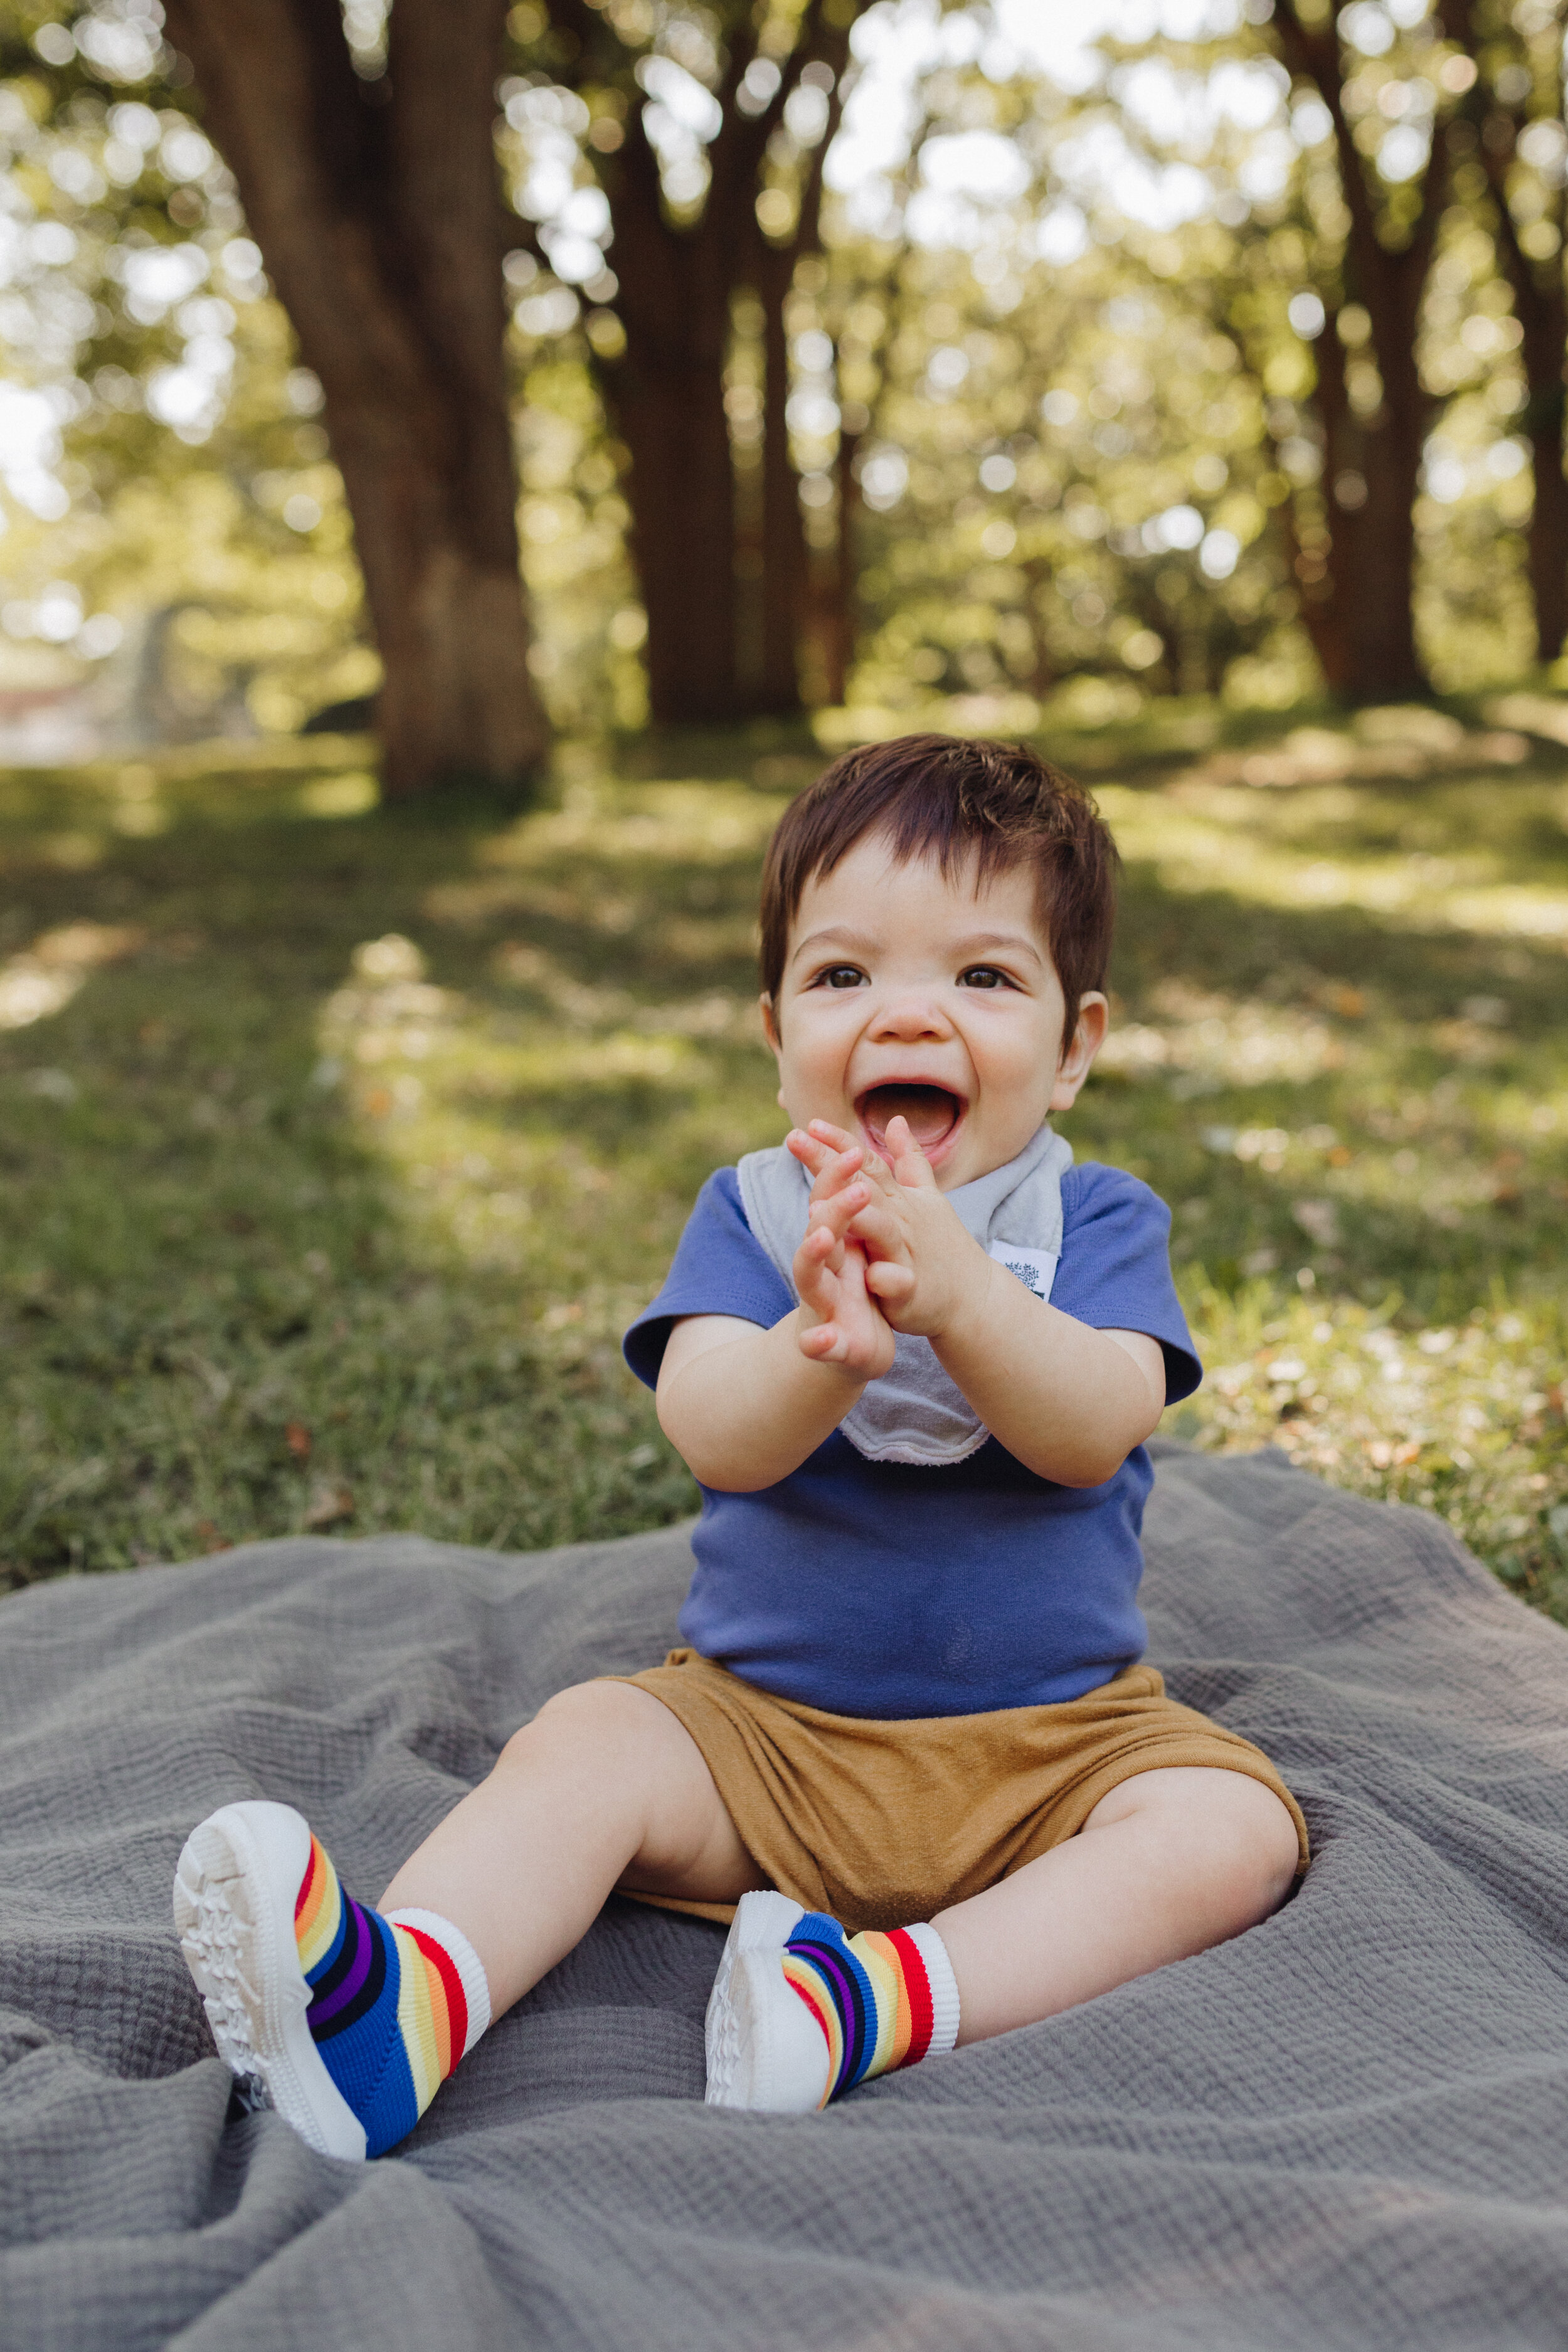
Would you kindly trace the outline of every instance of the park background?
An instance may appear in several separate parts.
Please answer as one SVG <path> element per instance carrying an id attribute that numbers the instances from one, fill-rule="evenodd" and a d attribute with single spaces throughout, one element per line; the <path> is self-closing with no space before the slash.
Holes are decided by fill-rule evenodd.
<path id="1" fill-rule="evenodd" d="M 1439 1509 L 1519 1592 L 1568 1619 L 1562 1233 L 1568 1199 L 1568 499 L 1563 461 L 1563 10 L 1548 0 L 1087 0 L 1079 8 L 846 0 L 97 0 L 86 9 L 7 0 L 0 16 L 0 1580 L 121 1568 L 306 1528 L 524 1547 L 659 1524 L 696 1497 L 617 1351 L 708 1171 L 779 1133 L 755 1004 L 753 904 L 763 845 L 786 800 L 840 747 L 924 726 L 1031 738 L 1095 788 L 1127 861 L 1111 1041 L 1068 1129 L 1078 1152 L 1133 1169 L 1173 1204 L 1174 1264 L 1209 1378 L 1167 1425 L 1200 1446 L 1277 1444 L 1336 1484 Z"/>

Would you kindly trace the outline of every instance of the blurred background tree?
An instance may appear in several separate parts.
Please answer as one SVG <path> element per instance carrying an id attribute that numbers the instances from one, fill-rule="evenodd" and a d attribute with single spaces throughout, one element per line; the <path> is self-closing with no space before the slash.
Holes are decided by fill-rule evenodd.
<path id="1" fill-rule="evenodd" d="M 756 868 L 770 828 L 827 750 L 919 725 L 1037 735 L 1098 791 L 1128 860 L 1114 1031 L 1080 1112 L 1079 1148 L 1145 1175 L 1173 1205 L 1173 1259 L 1212 1378 L 1175 1433 L 1226 1445 L 1273 1438 L 1332 1479 L 1442 1509 L 1517 1588 L 1568 1617 L 1568 1470 L 1563 1388 L 1564 794 L 1563 6 L 1547 1 L 1156 0 L 10 0 L 0 20 L 0 1139 L 19 1244 L 1 1257 L 0 1580 L 183 1555 L 254 1533 L 413 1526 L 469 1543 L 551 1543 L 679 1516 L 694 1496 L 616 1350 L 708 1170 L 777 1133 L 752 997 Z M 551 791 L 521 815 L 437 786 L 468 775 L 517 784 L 551 734 Z M 386 790 L 435 797 L 439 824 L 376 824 L 372 715 Z"/>
<path id="2" fill-rule="evenodd" d="M 176 0 L 15 0 L 0 51 L 0 134 L 5 140 L 0 451 L 6 486 L 2 693 L 61 700 L 122 741 L 376 718 L 389 791 L 528 770 L 552 723 L 792 719 L 803 706 L 900 714 L 957 695 L 959 724 L 1031 726 L 1041 709 L 1123 717 L 1154 694 L 1280 705 L 1325 689 L 1352 702 L 1469 688 L 1559 658 L 1568 603 L 1568 488 L 1563 478 L 1562 9 L 1547 0 L 1172 0 L 1157 29 L 1110 0 L 1067 24 L 1013 0 L 721 0 L 492 1 L 248 0 L 218 15 Z"/>
<path id="3" fill-rule="evenodd" d="M 809 0 L 800 8 L 734 5 L 658 19 L 640 1 L 595 7 L 586 0 L 522 0 L 507 19 L 521 63 L 542 58 L 559 78 L 541 91 L 535 79 L 509 93 L 506 117 L 525 138 L 532 129 L 578 128 L 595 179 L 552 201 L 561 159 L 547 142 L 536 179 L 522 182 L 519 208 L 557 214 L 552 234 L 533 240 L 537 257 L 576 278 L 597 305 L 586 322 L 595 378 L 625 450 L 633 552 L 647 620 L 646 657 L 651 713 L 662 722 L 727 721 L 755 711 L 792 715 L 801 709 L 796 652 L 805 575 L 801 507 L 788 439 L 789 369 L 784 312 L 798 262 L 818 247 L 822 159 L 837 121 L 856 0 Z M 736 340 L 761 342 L 760 385 L 743 391 L 727 379 Z M 754 421 L 761 428 L 754 467 L 738 467 L 731 425 Z M 609 270 L 595 235 L 615 239 L 618 268 Z M 561 106 L 561 85 L 577 100 L 574 116 Z"/>
<path id="4" fill-rule="evenodd" d="M 1449 147 L 1471 160 L 1462 165 L 1472 194 L 1479 194 L 1482 171 L 1490 197 L 1495 265 L 1511 289 L 1527 400 L 1520 421 L 1531 454 L 1532 497 L 1529 530 L 1529 572 L 1535 614 L 1537 659 L 1545 665 L 1559 657 L 1568 628 L 1568 482 L 1563 472 L 1564 352 L 1568 340 L 1563 257 L 1564 158 L 1568 144 L 1563 124 L 1563 29 L 1560 12 L 1545 0 L 1534 5 L 1463 12 L 1464 48 L 1449 66 L 1453 86 L 1469 89 L 1465 116 L 1449 128 Z M 1466 68 L 1479 62 L 1481 70 L 1467 82 Z"/>
<path id="5" fill-rule="evenodd" d="M 168 33 L 193 70 L 204 120 L 229 166 L 263 259 L 323 394 L 323 419 L 342 481 L 384 672 L 375 709 L 389 794 L 403 798 L 459 777 L 517 783 L 543 754 L 547 732 L 528 668 L 515 516 L 517 488 L 502 353 L 504 227 L 491 133 L 503 16 L 501 0 L 402 0 L 386 26 L 385 55 L 353 55 L 338 0 L 238 0 L 220 10 L 169 0 Z"/>

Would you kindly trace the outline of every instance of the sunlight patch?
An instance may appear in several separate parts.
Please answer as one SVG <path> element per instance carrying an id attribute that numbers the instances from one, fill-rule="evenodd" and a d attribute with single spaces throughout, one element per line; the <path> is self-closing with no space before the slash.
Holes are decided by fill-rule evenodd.
<path id="1" fill-rule="evenodd" d="M 1168 1071 L 1171 1092 L 1180 1100 L 1230 1086 L 1255 1086 L 1276 1082 L 1304 1084 L 1343 1063 L 1344 1045 L 1322 1021 L 1304 1013 L 1202 991 L 1176 981 L 1164 983 L 1151 999 L 1153 1009 L 1171 1017 L 1160 1024 L 1134 1023 L 1112 1030 L 1096 1061 L 1096 1068 L 1132 1079 Z"/>
<path id="2" fill-rule="evenodd" d="M 0 965 L 0 1029 L 20 1029 L 61 1012 L 78 994 L 92 971 L 130 955 L 145 944 L 147 935 L 142 929 L 83 921 L 54 929 L 39 936 L 29 948 Z"/>

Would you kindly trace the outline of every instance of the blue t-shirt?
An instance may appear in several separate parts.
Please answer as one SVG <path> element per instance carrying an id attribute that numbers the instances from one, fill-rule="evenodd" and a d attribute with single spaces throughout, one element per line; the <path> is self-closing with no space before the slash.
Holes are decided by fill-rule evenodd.
<path id="1" fill-rule="evenodd" d="M 1147 1633 L 1135 1600 L 1142 1566 L 1139 1530 L 1153 1473 L 1142 1446 L 1101 1486 L 1075 1490 L 1035 1475 L 992 1437 L 964 1460 L 931 1467 L 870 1462 L 837 1431 L 786 1478 L 752 1494 L 702 1490 L 702 1517 L 692 1540 L 698 1566 L 679 1622 L 681 1640 L 762 1690 L 832 1713 L 861 1717 L 913 1718 L 1068 1701 L 1098 1687 L 1140 1658 Z M 1203 1377 L 1169 1272 L 1169 1210 L 1145 1184 L 1120 1171 L 1091 1163 L 1071 1167 L 1061 1182 L 1065 1228 L 1051 1303 L 1090 1327 L 1134 1329 L 1157 1339 L 1165 1353 L 1167 1403 L 1191 1394 Z M 770 1328 L 793 1309 L 793 1295 L 746 1223 L 735 1170 L 721 1168 L 703 1186 L 661 1292 L 627 1331 L 624 1351 L 635 1374 L 654 1386 L 674 1320 L 705 1313 L 737 1317 Z"/>

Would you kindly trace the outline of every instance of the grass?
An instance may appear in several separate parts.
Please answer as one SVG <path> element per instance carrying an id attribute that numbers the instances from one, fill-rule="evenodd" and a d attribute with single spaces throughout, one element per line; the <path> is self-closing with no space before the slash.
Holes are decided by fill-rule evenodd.
<path id="1" fill-rule="evenodd" d="M 376 811 L 361 746 L 331 740 L 174 754 L 133 767 L 0 779 L 0 1154 L 8 1236 L 0 1263 L 0 1579 L 118 1569 L 291 1530 L 414 1528 L 456 1541 L 522 1547 L 647 1527 L 689 1509 L 695 1491 L 617 1354 L 620 1329 L 658 1283 L 702 1176 L 779 1132 L 753 1002 L 752 924 L 757 867 L 770 824 L 811 769 L 797 751 L 644 741 L 621 756 L 566 746 L 553 805 L 517 821 L 467 809 L 442 824 Z M 1211 1448 L 1274 1442 L 1336 1484 L 1435 1507 L 1522 1594 L 1568 1622 L 1568 1486 L 1561 1243 L 1568 1183 L 1568 757 L 1515 698 L 1512 731 L 1434 711 L 1226 730 L 1203 710 L 1055 747 L 1096 782 L 1128 859 L 1113 1041 L 1068 1128 L 1079 1154 L 1132 1167 L 1172 1202 L 1177 1272 L 1211 1377 L 1170 1426 Z"/>

